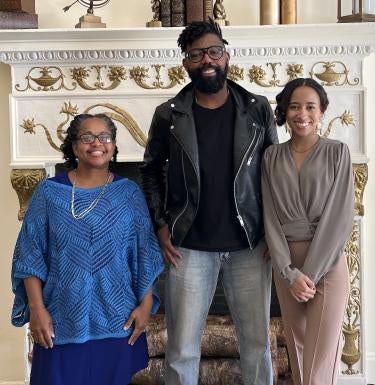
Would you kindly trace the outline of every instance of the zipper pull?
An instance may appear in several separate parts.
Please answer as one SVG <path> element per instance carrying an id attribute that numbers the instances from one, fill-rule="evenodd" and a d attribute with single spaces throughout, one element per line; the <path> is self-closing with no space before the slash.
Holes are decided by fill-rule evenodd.
<path id="1" fill-rule="evenodd" d="M 238 215 L 237 217 L 242 227 L 244 227 L 244 222 L 241 215 Z"/>

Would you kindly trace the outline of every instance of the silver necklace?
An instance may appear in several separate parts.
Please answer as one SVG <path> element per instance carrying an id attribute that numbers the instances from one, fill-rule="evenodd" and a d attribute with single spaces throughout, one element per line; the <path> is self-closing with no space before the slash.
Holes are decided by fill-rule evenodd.
<path id="1" fill-rule="evenodd" d="M 106 182 L 99 193 L 96 197 L 87 208 L 83 209 L 80 213 L 76 213 L 74 208 L 75 200 L 76 178 L 76 172 L 74 169 L 74 174 L 73 185 L 71 195 L 71 213 L 73 217 L 77 220 L 81 219 L 86 216 L 89 212 L 93 210 L 103 196 L 110 180 L 111 174 L 112 173 L 108 172 L 108 176 Z"/>

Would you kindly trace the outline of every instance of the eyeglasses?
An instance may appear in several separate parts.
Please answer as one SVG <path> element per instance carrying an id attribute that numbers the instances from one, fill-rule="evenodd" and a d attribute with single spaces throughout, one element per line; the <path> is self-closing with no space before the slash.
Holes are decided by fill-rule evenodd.
<path id="1" fill-rule="evenodd" d="M 82 143 L 87 144 L 91 144 L 95 142 L 95 139 L 98 139 L 100 143 L 105 144 L 111 143 L 113 140 L 112 135 L 110 134 L 101 134 L 97 135 L 89 134 L 83 134 L 79 136 L 78 139 L 80 139 Z"/>
<path id="2" fill-rule="evenodd" d="M 196 63 L 200 62 L 204 57 L 205 54 L 207 53 L 209 57 L 213 60 L 217 60 L 221 59 L 225 51 L 225 47 L 219 46 L 209 46 L 211 47 L 203 48 L 196 48 L 192 49 L 186 53 L 185 57 L 189 59 L 191 62 Z"/>

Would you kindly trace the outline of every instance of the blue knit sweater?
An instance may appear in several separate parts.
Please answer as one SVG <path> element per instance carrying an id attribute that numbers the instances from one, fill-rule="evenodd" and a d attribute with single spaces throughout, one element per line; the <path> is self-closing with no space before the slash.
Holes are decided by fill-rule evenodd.
<path id="1" fill-rule="evenodd" d="M 77 343 L 111 337 L 124 337 L 132 333 L 132 328 L 124 332 L 123 327 L 130 314 L 143 298 L 164 268 L 163 261 L 157 241 L 154 234 L 147 207 L 143 195 L 137 185 L 126 178 L 109 184 L 103 196 L 93 210 L 88 213 L 84 218 L 77 220 L 72 217 L 70 205 L 72 187 L 49 180 L 42 182 L 34 193 L 29 205 L 15 248 L 12 269 L 12 286 L 15 298 L 12 314 L 12 323 L 16 326 L 21 326 L 29 321 L 30 314 L 23 279 L 32 276 L 38 277 L 42 282 L 44 303 L 52 318 L 55 335 L 54 344 Z M 102 187 L 91 189 L 76 188 L 75 199 L 76 212 L 80 212 L 96 198 Z M 154 290 L 153 313 L 157 310 L 160 302 Z"/>

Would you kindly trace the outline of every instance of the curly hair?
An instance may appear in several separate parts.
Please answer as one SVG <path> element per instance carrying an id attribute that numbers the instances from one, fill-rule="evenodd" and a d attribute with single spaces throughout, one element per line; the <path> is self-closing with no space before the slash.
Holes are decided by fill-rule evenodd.
<path id="1" fill-rule="evenodd" d="M 117 128 L 112 119 L 102 113 L 97 114 L 80 114 L 75 116 L 68 127 L 64 141 L 61 145 L 60 148 L 63 154 L 63 158 L 66 160 L 65 165 L 68 169 L 77 167 L 77 160 L 75 154 L 73 150 L 73 143 L 77 140 L 79 131 L 83 124 L 86 120 L 95 118 L 103 121 L 111 132 L 113 141 L 116 141 L 116 136 Z M 116 145 L 115 147 L 114 154 L 109 166 L 111 170 L 113 165 L 117 160 L 118 149 Z"/>
<path id="2" fill-rule="evenodd" d="M 178 37 L 177 43 L 180 48 L 182 53 L 187 53 L 187 47 L 192 45 L 194 41 L 198 40 L 198 39 L 207 34 L 213 34 L 219 37 L 223 44 L 228 45 L 228 42 L 223 38 L 221 29 L 219 25 L 211 18 L 207 21 L 194 21 L 188 24 Z"/>
<path id="3" fill-rule="evenodd" d="M 278 126 L 284 125 L 286 121 L 286 116 L 291 97 L 293 93 L 296 88 L 304 86 L 309 87 L 315 90 L 319 96 L 320 102 L 320 109 L 323 114 L 328 106 L 329 102 L 327 94 L 323 87 L 317 82 L 313 79 L 309 78 L 297 78 L 287 83 L 284 88 L 276 97 L 277 106 L 275 109 L 276 122 Z"/>

